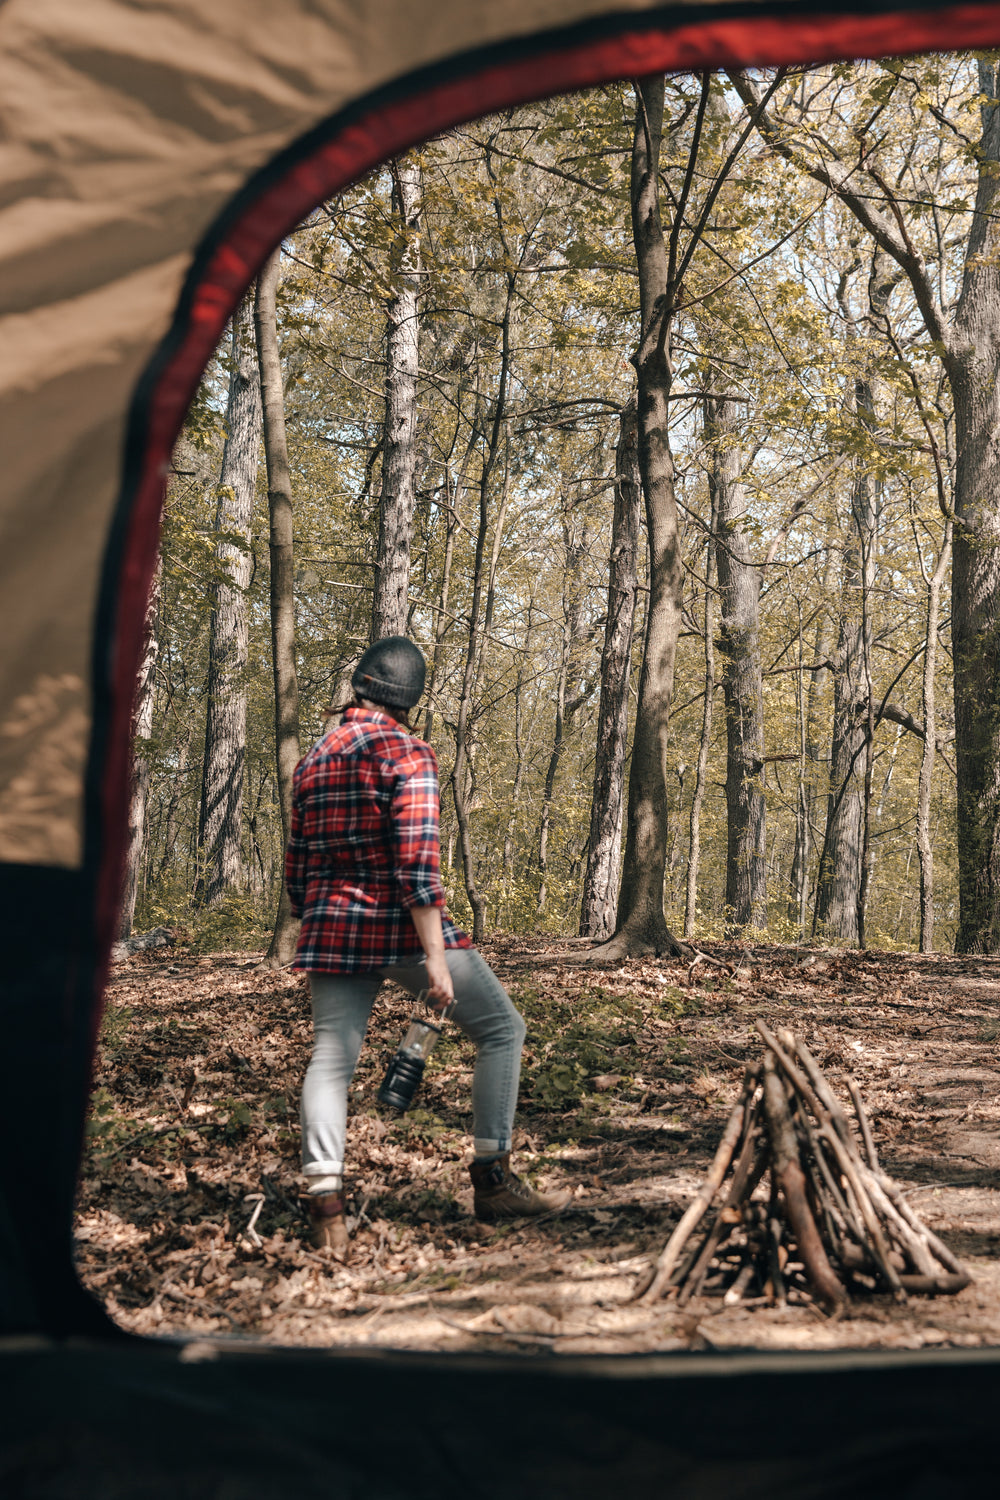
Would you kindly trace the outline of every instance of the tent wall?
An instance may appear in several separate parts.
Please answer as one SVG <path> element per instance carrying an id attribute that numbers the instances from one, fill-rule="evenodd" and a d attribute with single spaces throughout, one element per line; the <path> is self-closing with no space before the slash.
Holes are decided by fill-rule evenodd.
<path id="1" fill-rule="evenodd" d="M 0 910 L 6 933 L 0 1076 L 0 1329 L 100 1329 L 102 1320 L 72 1279 L 70 1221 L 98 999 L 117 901 L 127 779 L 129 709 L 169 453 L 197 379 L 234 306 L 273 245 L 315 204 L 391 154 L 454 123 L 503 106 L 616 78 L 675 68 L 788 62 L 1000 42 L 997 5 L 871 5 L 831 0 L 821 15 L 803 0 L 699 0 L 664 8 L 635 0 L 319 0 L 6 0 L 0 7 L 0 436 L 4 458 L 0 519 L 0 598 L 4 612 L 0 672 Z"/>

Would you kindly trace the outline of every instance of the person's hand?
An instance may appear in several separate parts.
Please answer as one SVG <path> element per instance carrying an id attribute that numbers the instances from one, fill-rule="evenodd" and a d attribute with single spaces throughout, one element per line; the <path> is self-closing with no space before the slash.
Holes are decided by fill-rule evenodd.
<path id="1" fill-rule="evenodd" d="M 426 970 L 428 993 L 428 1003 L 432 1009 L 441 1012 L 447 1009 L 454 1001 L 454 990 L 451 976 L 443 951 L 426 956 Z"/>

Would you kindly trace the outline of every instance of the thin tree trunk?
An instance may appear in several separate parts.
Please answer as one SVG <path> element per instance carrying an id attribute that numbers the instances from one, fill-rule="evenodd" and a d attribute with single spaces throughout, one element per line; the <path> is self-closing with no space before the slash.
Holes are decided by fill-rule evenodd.
<path id="1" fill-rule="evenodd" d="M 544 783 L 540 820 L 537 867 L 540 877 L 537 899 L 537 911 L 540 916 L 545 912 L 547 899 L 548 843 L 555 786 L 568 731 L 578 710 L 586 700 L 587 694 L 568 704 L 566 700 L 567 685 L 577 664 L 577 656 L 581 635 L 582 601 L 580 583 L 580 569 L 587 545 L 586 527 L 580 537 L 574 537 L 572 529 L 572 507 L 564 503 L 563 528 L 564 558 L 563 591 L 563 621 L 559 668 L 556 687 L 556 708 L 553 741 Z"/>
<path id="2" fill-rule="evenodd" d="M 193 728 L 188 717 L 177 741 L 177 761 L 172 772 L 166 815 L 163 819 L 163 853 L 156 875 L 156 880 L 162 880 L 174 858 L 174 851 L 177 846 L 177 835 L 180 830 L 180 808 L 184 776 L 193 736 Z"/>
<path id="3" fill-rule="evenodd" d="M 742 460 L 737 438 L 736 412 L 730 401 L 713 397 L 705 401 L 706 434 L 712 448 L 711 480 L 717 523 L 716 561 L 720 598 L 720 642 L 726 710 L 727 756 L 726 795 L 727 806 L 726 925 L 730 935 L 747 928 L 766 929 L 767 917 L 763 701 L 760 650 L 760 569 L 753 566 L 745 526 L 747 509 L 741 478 Z"/>
<path id="4" fill-rule="evenodd" d="M 704 799 L 713 720 L 715 677 L 714 631 L 715 627 L 715 592 L 713 582 L 718 518 L 716 492 L 712 485 L 710 529 L 706 550 L 706 580 L 704 618 L 705 691 L 701 732 L 689 823 L 689 853 L 686 886 L 684 927 L 683 934 L 685 939 L 693 938 L 697 909 L 697 893 L 700 864 L 700 822 Z"/>
<path id="5" fill-rule="evenodd" d="M 378 547 L 375 573 L 371 641 L 405 632 L 415 491 L 419 330 L 418 299 L 420 288 L 421 256 L 419 232 L 421 209 L 421 172 L 419 163 L 408 160 L 394 162 L 392 204 L 398 227 L 393 269 L 395 289 L 387 310 L 384 438 L 383 442 Z"/>
<path id="6" fill-rule="evenodd" d="M 810 849 L 815 843 L 816 810 L 820 795 L 819 778 L 827 763 L 821 742 L 821 724 L 823 713 L 823 701 L 830 674 L 828 663 L 833 651 L 833 616 L 826 603 L 831 594 L 835 578 L 836 555 L 832 547 L 828 549 L 824 573 L 823 594 L 813 642 L 813 665 L 809 670 L 809 686 L 802 727 L 804 738 L 796 826 L 796 837 L 789 883 L 789 919 L 795 923 L 804 939 L 810 900 L 810 884 L 809 871 Z"/>
<path id="7" fill-rule="evenodd" d="M 641 479 L 639 470 L 637 406 L 634 397 L 620 413 L 605 636 L 601 664 L 601 687 L 589 838 L 587 848 L 580 926 L 581 935 L 606 940 L 615 932 L 621 864 L 621 843 L 628 720 L 628 697 L 637 594 L 640 535 Z"/>
<path id="8" fill-rule="evenodd" d="M 202 867 L 197 891 L 204 904 L 215 904 L 241 882 L 241 827 L 246 734 L 246 670 L 248 647 L 247 591 L 251 575 L 250 539 L 261 431 L 261 405 L 253 322 L 253 291 L 246 294 L 233 317 L 231 369 L 226 418 L 227 433 L 216 504 L 216 557 L 229 579 L 216 585 L 210 630 L 206 728 L 198 838 Z"/>
<path id="9" fill-rule="evenodd" d="M 514 733 L 515 743 L 515 774 L 511 787 L 508 818 L 504 838 L 502 867 L 504 894 L 508 891 L 514 875 L 515 836 L 517 825 L 517 815 L 522 793 L 527 760 L 524 741 L 524 687 L 528 664 L 531 658 L 533 640 L 535 599 L 533 594 L 529 599 L 524 644 L 520 655 L 515 693 Z M 503 916 L 503 904 L 499 915 Z"/>
<path id="10" fill-rule="evenodd" d="M 814 925 L 834 942 L 852 947 L 864 945 L 864 923 L 869 877 L 871 779 L 874 745 L 874 698 L 871 679 L 872 607 L 880 484 L 858 461 L 851 486 L 851 538 L 845 553 L 843 584 L 844 609 L 841 620 L 836 661 L 830 785 L 827 822 Z M 869 306 L 874 319 L 884 318 L 894 280 L 887 255 L 875 250 L 869 284 Z M 873 432 L 876 422 L 874 376 L 870 360 L 855 380 L 854 409 L 863 427 Z M 853 331 L 841 281 L 840 298 L 852 343 Z"/>
<path id="11" fill-rule="evenodd" d="M 922 696 L 924 738 L 918 785 L 917 827 L 916 831 L 920 872 L 920 951 L 927 954 L 933 951 L 934 923 L 934 866 L 930 822 L 931 797 L 934 766 L 937 746 L 935 677 L 941 592 L 950 562 L 953 523 L 945 521 L 944 535 L 934 571 L 926 580 L 928 589 Z"/>
<path id="12" fill-rule="evenodd" d="M 293 518 L 293 499 L 286 438 L 283 384 L 277 337 L 276 299 L 281 251 L 277 248 L 258 277 L 255 312 L 263 422 L 263 432 L 268 481 L 270 577 L 270 612 L 275 722 L 275 753 L 283 848 L 290 837 L 294 769 L 300 757 L 298 681 L 296 667 Z M 282 872 L 277 913 L 267 960 L 275 968 L 292 962 L 300 926 L 292 913 Z"/>
<path id="13" fill-rule="evenodd" d="M 456 745 L 452 784 L 466 892 L 473 915 L 473 941 L 481 942 L 485 924 L 485 906 L 476 881 L 475 862 L 471 842 L 470 803 L 465 780 L 470 769 L 470 724 L 475 686 L 478 676 L 481 646 L 486 541 L 488 533 L 490 482 L 500 451 L 511 361 L 511 324 L 515 282 L 514 273 L 508 273 L 505 306 L 501 324 L 501 365 L 489 440 L 481 471 L 479 489 L 479 511 L 474 566 L 473 587 L 464 671 L 455 735 Z"/>
<path id="14" fill-rule="evenodd" d="M 136 685 L 131 725 L 130 797 L 126 848 L 118 931 L 118 940 L 123 941 L 131 935 L 141 870 L 145 862 L 147 807 L 151 777 L 150 746 L 152 738 L 158 644 L 161 565 L 158 561 L 145 614 L 143 650 Z"/>

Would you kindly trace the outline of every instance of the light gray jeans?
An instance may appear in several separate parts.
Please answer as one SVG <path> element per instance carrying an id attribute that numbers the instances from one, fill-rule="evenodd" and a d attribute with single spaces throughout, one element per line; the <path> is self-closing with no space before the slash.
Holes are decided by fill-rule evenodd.
<path id="1" fill-rule="evenodd" d="M 341 975 L 309 973 L 314 1028 L 314 1047 L 301 1094 L 302 1168 L 306 1177 L 343 1174 L 348 1088 L 354 1074 L 372 1008 L 383 979 L 391 979 L 416 997 L 427 985 L 425 965 L 423 957 L 366 973 Z M 450 1018 L 476 1045 L 472 1098 L 475 1153 L 481 1157 L 510 1150 L 525 1028 L 523 1020 L 493 972 L 475 949 L 448 949 L 445 955 L 456 995 Z"/>

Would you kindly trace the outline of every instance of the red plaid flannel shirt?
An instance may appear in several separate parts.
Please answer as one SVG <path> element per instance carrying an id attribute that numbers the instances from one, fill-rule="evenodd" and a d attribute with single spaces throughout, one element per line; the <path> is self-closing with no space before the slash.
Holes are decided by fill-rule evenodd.
<path id="1" fill-rule="evenodd" d="M 340 725 L 323 737 L 300 762 L 294 774 L 292 829 L 284 867 L 292 911 L 303 920 L 294 968 L 333 973 L 370 971 L 422 953 L 409 908 L 432 905 L 442 908 L 445 947 L 472 947 L 471 940 L 447 918 L 440 875 L 438 770 L 434 750 L 399 726 L 389 715 L 356 706 L 347 710 Z"/>

